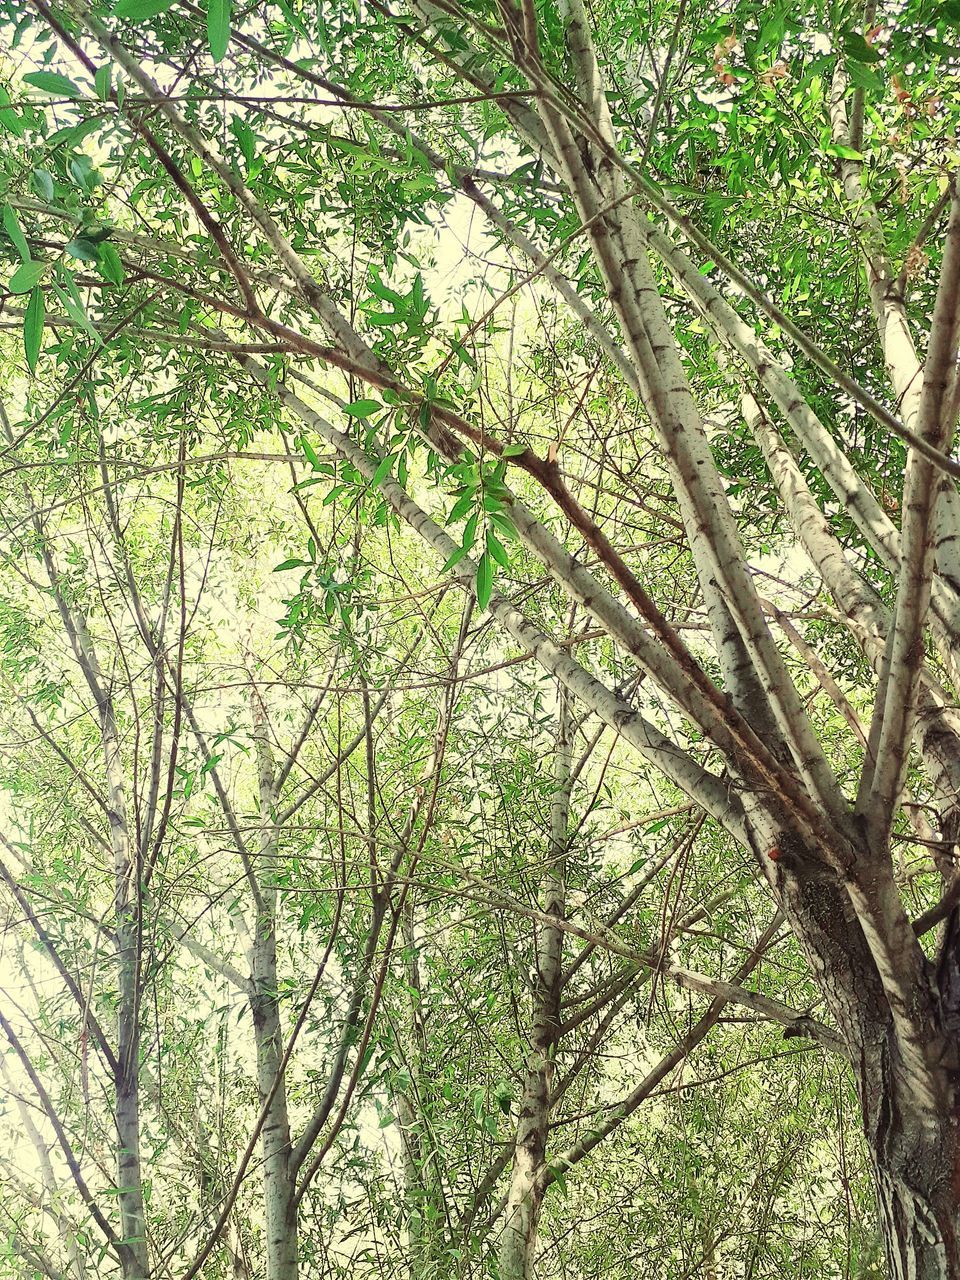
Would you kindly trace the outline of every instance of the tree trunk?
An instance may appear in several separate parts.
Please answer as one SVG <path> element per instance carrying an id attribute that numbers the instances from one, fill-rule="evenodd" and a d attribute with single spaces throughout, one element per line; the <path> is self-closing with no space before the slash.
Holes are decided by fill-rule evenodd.
<path id="1" fill-rule="evenodd" d="M 783 906 L 846 1043 L 860 1103 L 864 1136 L 873 1171 L 879 1221 L 890 1280 L 960 1280 L 960 1045 L 957 1038 L 960 965 L 960 935 L 953 919 L 946 925 L 937 966 L 924 960 L 926 995 L 933 998 L 938 1013 L 928 1028 L 927 1072 L 921 1077 L 888 1001 L 885 984 L 871 958 L 865 933 L 842 899 L 843 883 L 822 872 L 782 877 L 778 861 L 777 880 Z M 786 844 L 780 858 L 791 857 Z"/>
<path id="2" fill-rule="evenodd" d="M 273 1091 L 261 1132 L 266 1243 L 266 1280 L 296 1280 L 298 1269 L 297 1226 L 292 1174 L 290 1166 L 290 1134 L 284 1083 L 275 1086 L 283 1055 L 283 1043 L 277 996 L 276 961 L 276 942 L 272 921 L 258 923 L 266 932 L 259 933 L 254 943 L 253 974 L 254 992 L 251 1001 L 255 1032 L 260 1102 L 262 1106 Z"/>
<path id="3" fill-rule="evenodd" d="M 892 1030 L 878 1019 L 864 1024 L 865 1032 L 851 1055 L 857 1077 L 865 1135 L 872 1166 L 879 1219 L 890 1280 L 960 1280 L 960 1043 L 960 921 L 956 908 L 944 926 L 936 965 L 928 964 L 930 985 L 937 995 L 939 1025 L 945 1044 L 936 1078 L 939 1097 L 935 1111 L 925 1107 L 908 1081 Z"/>
<path id="4" fill-rule="evenodd" d="M 117 1182 L 123 1250 L 121 1260 L 124 1280 L 147 1280 L 150 1274 L 148 1257 L 140 1159 L 139 1045 L 135 997 L 133 993 L 133 975 L 124 974 L 121 978 L 121 1020 L 116 1087 Z M 127 965 L 133 948 L 121 945 L 121 933 L 117 931 L 121 965 Z"/>
<path id="5" fill-rule="evenodd" d="M 431 1275 L 438 1214 L 438 1195 L 436 1163 L 428 1112 L 429 1102 L 424 1074 L 424 1061 L 427 1044 L 422 1005 L 422 984 L 418 957 L 414 893 L 411 887 L 402 904 L 402 923 L 407 993 L 405 1057 L 410 1079 L 409 1088 L 398 1092 L 396 1099 L 397 1111 L 401 1123 L 407 1220 L 408 1273 L 411 1280 L 424 1280 Z"/>
<path id="6" fill-rule="evenodd" d="M 890 1280 L 956 1280 L 960 1275 L 960 1255 L 957 1248 L 958 1203 L 956 1194 L 948 1187 L 945 1196 L 928 1190 L 918 1191 L 900 1177 L 893 1177 L 875 1166 L 877 1198 Z M 935 1160 L 940 1152 L 930 1151 L 930 1159 Z"/>
<path id="7" fill-rule="evenodd" d="M 140 1142 L 140 1065 L 139 1010 L 141 981 L 142 913 L 140 869 L 128 821 L 122 762 L 112 699 L 108 696 L 101 701 L 102 740 L 110 802 L 111 843 L 114 855 L 116 925 L 114 938 L 118 968 L 118 1010 L 115 1084 L 116 1098 L 117 1180 L 121 1235 L 120 1258 L 124 1280 L 149 1280 L 150 1270 L 143 1196 Z M 82 633 L 87 651 L 93 653 L 83 624 Z"/>
<path id="8" fill-rule="evenodd" d="M 546 1187 L 546 1158 L 554 1068 L 554 1054 L 558 1036 L 558 1012 L 562 978 L 563 932 L 559 925 L 565 913 L 566 860 L 571 782 L 572 723 L 566 694 L 561 692 L 556 750 L 555 790 L 551 813 L 549 856 L 542 887 L 542 908 L 545 914 L 556 918 L 558 924 L 543 924 L 539 930 L 529 1055 L 517 1125 L 514 1163 L 499 1258 L 501 1280 L 533 1280 L 540 1214 Z"/>
<path id="9" fill-rule="evenodd" d="M 256 1047 L 259 1100 L 265 1111 L 261 1132 L 263 1192 L 266 1245 L 266 1280 L 298 1280 L 298 1239 L 294 1176 L 291 1160 L 291 1139 L 285 1082 L 283 1075 L 284 1042 L 279 1005 L 277 961 L 277 912 L 278 830 L 276 825 L 277 789 L 276 773 L 265 708 L 255 683 L 251 689 L 260 807 L 260 839 L 255 875 L 256 921 L 251 953 L 251 1007 Z"/>

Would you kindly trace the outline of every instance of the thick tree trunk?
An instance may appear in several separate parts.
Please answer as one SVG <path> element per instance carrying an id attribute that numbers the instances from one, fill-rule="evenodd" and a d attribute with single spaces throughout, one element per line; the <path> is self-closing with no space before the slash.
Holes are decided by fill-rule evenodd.
<path id="1" fill-rule="evenodd" d="M 887 1054 L 882 1054 L 880 1064 L 883 1074 L 878 1088 L 876 1072 L 865 1073 L 860 1082 L 865 1134 L 873 1168 L 879 1223 L 885 1249 L 890 1280 L 960 1280 L 960 1134 L 956 1072 L 944 1073 L 945 1104 L 941 1115 L 933 1116 L 907 1095 L 889 1068 Z"/>
<path id="2" fill-rule="evenodd" d="M 911 1045 L 903 1052 L 903 1038 L 861 928 L 841 899 L 842 886 L 823 873 L 779 881 L 784 908 L 846 1042 L 860 1102 L 864 1135 L 873 1170 L 879 1220 L 890 1280 L 960 1280 L 960 1076 L 953 975 L 958 972 L 957 930 L 948 923 L 938 966 L 925 961 L 927 997 L 933 992 L 938 1015 L 928 1029 L 928 1044 L 936 1044 L 941 1066 L 929 1066 L 926 1080 L 919 1083 Z M 933 1091 L 933 1103 L 925 1095 L 924 1084 Z"/>
<path id="3" fill-rule="evenodd" d="M 927 1169 L 915 1169 L 917 1178 L 909 1180 L 905 1173 L 891 1174 L 873 1162 L 879 1214 L 887 1260 L 889 1280 L 956 1280 L 960 1275 L 960 1253 L 958 1249 L 957 1230 L 960 1223 L 960 1201 L 944 1165 L 955 1162 L 935 1142 L 926 1154 Z M 931 1186 L 931 1176 L 938 1180 Z"/>

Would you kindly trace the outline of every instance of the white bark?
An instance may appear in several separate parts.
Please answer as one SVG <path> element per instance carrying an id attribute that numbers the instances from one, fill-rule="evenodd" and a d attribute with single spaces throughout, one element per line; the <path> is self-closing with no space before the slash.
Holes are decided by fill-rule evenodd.
<path id="1" fill-rule="evenodd" d="M 538 929 L 528 1056 L 517 1122 L 513 1167 L 499 1256 L 501 1280 L 534 1280 L 539 1220 L 544 1192 L 555 1053 L 559 1032 L 559 1004 L 563 975 L 563 931 L 554 923 L 544 922 Z M 561 692 L 558 711 L 548 856 L 541 883 L 541 909 L 549 921 L 564 919 L 566 897 L 566 865 L 570 808 L 573 723 L 567 697 Z"/>
<path id="2" fill-rule="evenodd" d="M 298 1272 L 298 1238 L 293 1176 L 290 1164 L 291 1140 L 285 1080 L 280 1078 L 283 1069 L 284 1043 L 280 1013 L 277 963 L 278 847 L 276 771 L 270 741 L 266 711 L 256 685 L 251 685 L 260 810 L 260 836 L 257 863 L 260 899 L 251 945 L 251 1003 L 257 1059 L 257 1076 L 261 1107 L 267 1106 L 261 1130 L 263 1199 L 265 1224 L 266 1280 L 296 1280 Z"/>
<path id="3" fill-rule="evenodd" d="M 621 323 L 628 351 L 638 372 L 642 396 L 672 471 L 690 544 L 700 541 L 756 666 L 783 737 L 806 784 L 840 830 L 847 826 L 847 807 L 767 627 L 709 445 L 639 234 L 636 213 L 625 201 L 628 193 L 621 172 L 610 162 L 609 151 L 594 150 L 585 138 L 575 138 L 565 119 L 540 100 L 539 110 L 562 176 L 577 207 L 588 240 L 605 278 L 608 295 Z M 595 98 L 596 67 L 582 4 L 572 0 L 567 21 L 574 64 L 580 68 L 580 84 Z M 604 136 L 611 130 L 603 108 L 593 126 Z"/>
<path id="4" fill-rule="evenodd" d="M 901 570 L 887 660 L 882 672 L 871 732 L 876 764 L 873 770 L 865 772 L 857 805 L 878 845 L 887 840 L 906 772 L 910 737 L 914 724 L 923 655 L 923 630 L 930 598 L 934 558 L 933 529 L 941 477 L 929 460 L 911 450 L 908 459 L 903 505 Z M 960 303 L 960 199 L 954 197 L 952 207 L 916 422 L 918 434 L 941 451 L 949 447 L 954 425 L 945 412 L 946 392 L 956 368 Z"/>

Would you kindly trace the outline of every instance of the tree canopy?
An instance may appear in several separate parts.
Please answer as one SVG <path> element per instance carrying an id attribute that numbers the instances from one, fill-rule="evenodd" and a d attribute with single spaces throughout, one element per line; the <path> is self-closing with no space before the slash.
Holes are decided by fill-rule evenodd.
<path id="1" fill-rule="evenodd" d="M 960 4 L 533 0 L 262 0 L 0 0 L 0 484 L 0 888 L 4 925 L 0 975 L 0 1277 L 250 1280 L 704 1277 L 960 1277 L 960 497 L 952 437 L 960 406 L 960 196 L 956 190 Z"/>

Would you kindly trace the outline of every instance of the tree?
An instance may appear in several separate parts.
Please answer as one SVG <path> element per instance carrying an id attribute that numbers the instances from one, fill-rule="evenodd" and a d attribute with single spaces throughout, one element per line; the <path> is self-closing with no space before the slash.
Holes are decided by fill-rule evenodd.
<path id="1" fill-rule="evenodd" d="M 34 650 L 30 614 L 9 597 L 11 708 L 68 782 L 70 817 L 13 842 L 5 883 L 54 968 L 106 1071 L 119 1216 L 115 1227 L 76 1164 L 76 1142 L 13 1020 L 2 1028 L 112 1258 L 130 1280 L 157 1272 L 144 1209 L 144 1003 L 183 948 L 250 1002 L 259 1112 L 236 1174 L 205 1192 L 203 1242 L 182 1271 L 191 1278 L 224 1248 L 242 1275 L 245 1241 L 229 1243 L 231 1216 L 259 1141 L 267 1277 L 288 1280 L 314 1245 L 298 1229 L 311 1180 L 362 1104 L 374 1053 L 400 1117 L 411 1270 L 426 1276 L 482 1236 L 476 1208 L 508 1177 L 499 1274 L 532 1276 L 543 1193 L 624 1123 L 733 1005 L 775 1020 L 850 1062 L 890 1276 L 959 1277 L 958 970 L 960 516 L 951 446 L 957 408 L 960 212 L 949 146 L 955 120 L 954 5 L 702 6 L 464 5 L 452 0 L 301 13 L 284 3 L 233 15 L 227 2 L 32 3 L 7 7 L 7 34 L 31 64 L 1 102 L 11 323 L 23 347 L 5 446 L 20 511 L 6 566 L 68 646 L 55 665 Z M 535 969 L 515 1057 L 520 1112 L 457 1226 L 443 1222 L 455 1177 L 442 1169 L 441 1108 L 431 1095 L 419 960 L 439 830 L 469 735 L 458 683 L 473 612 L 423 621 L 432 680 L 447 691 L 410 748 L 408 709 L 383 743 L 376 723 L 423 640 L 386 641 L 369 615 L 395 553 L 461 590 L 502 637 L 550 676 L 555 770 L 538 902 L 461 861 L 448 888 L 535 923 Z M 722 868 L 745 870 L 741 894 L 770 906 L 733 965 L 709 976 L 674 960 L 669 947 L 689 918 L 624 941 L 629 893 L 599 922 L 571 894 L 571 826 L 597 725 L 674 790 L 663 809 L 696 808 L 674 848 L 710 848 L 703 911 L 723 897 Z M 584 1078 L 619 1013 L 651 972 L 711 1001 L 606 1119 L 558 1151 L 549 1142 L 564 1034 L 585 1034 Z M 280 572 L 303 571 L 282 619 L 288 663 L 270 694 L 256 640 L 216 639 L 217 608 L 199 603 L 216 566 L 222 628 L 277 537 L 290 539 Z M 33 900 L 56 868 L 57 843 L 76 822 L 113 865 L 109 903 L 101 883 L 62 937 L 52 937 Z M 341 855 L 309 888 L 327 911 L 320 964 L 290 926 L 309 813 L 324 823 L 323 787 L 354 779 L 333 805 Z M 236 894 L 248 966 L 171 914 L 178 859 L 195 892 Z M 269 485 L 246 546 L 231 469 L 261 434 L 282 443 L 293 495 Z M 823 1004 L 823 1017 L 748 985 L 784 920 Z M 332 955 L 339 975 L 321 1082 L 286 1074 Z M 314 679 L 318 633 L 326 663 L 360 690 L 350 716 L 310 701 L 282 738 L 278 731 Z M 444 299 L 431 231 L 445 219 L 477 258 Z M 562 987 L 602 953 L 617 965 L 577 1014 L 558 1021 Z M 214 816 L 230 854 L 206 888 L 187 837 Z M 220 648 L 245 692 L 216 709 L 197 674 Z M 109 945 L 114 979 L 96 1010 L 79 975 Z M 279 955 L 286 948 L 298 982 L 285 1037 Z M 219 520 L 232 524 L 253 571 L 228 558 Z M 284 804 L 303 750 L 314 774 Z M 209 813 L 190 813 L 196 785 L 210 786 Z M 720 1244 L 704 1217 L 705 1267 Z"/>

